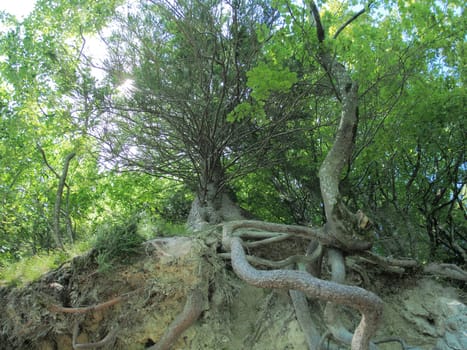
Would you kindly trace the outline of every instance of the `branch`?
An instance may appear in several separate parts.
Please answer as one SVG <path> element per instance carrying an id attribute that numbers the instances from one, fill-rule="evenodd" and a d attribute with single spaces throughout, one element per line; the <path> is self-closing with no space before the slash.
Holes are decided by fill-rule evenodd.
<path id="1" fill-rule="evenodd" d="M 317 37 L 319 42 L 321 43 L 323 42 L 325 38 L 325 34 L 318 8 L 315 2 L 316 1 L 311 1 L 310 4 L 312 14 L 316 24 L 317 30 Z"/>
<path id="2" fill-rule="evenodd" d="M 336 39 L 340 33 L 341 32 L 351 23 L 355 20 L 367 10 L 364 7 L 363 9 L 356 13 L 339 28 L 336 32 L 333 37 L 333 39 Z M 370 1 L 370 4 L 367 6 L 370 7 L 371 3 Z"/>
<path id="3" fill-rule="evenodd" d="M 39 145 L 41 144 L 38 144 L 36 145 L 41 154 L 45 164 L 58 179 L 60 178 L 60 176 L 50 164 L 48 163 L 45 152 L 41 146 Z"/>

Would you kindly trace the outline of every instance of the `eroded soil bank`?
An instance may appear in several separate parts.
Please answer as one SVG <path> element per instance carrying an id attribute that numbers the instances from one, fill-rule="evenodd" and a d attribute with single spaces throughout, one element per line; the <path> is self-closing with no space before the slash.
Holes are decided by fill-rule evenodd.
<path id="1" fill-rule="evenodd" d="M 183 309 L 189 293 L 195 288 L 203 291 L 205 296 L 202 315 L 176 342 L 174 349 L 252 349 L 256 350 L 285 349 L 307 350 L 306 342 L 287 291 L 260 289 L 247 285 L 236 277 L 227 262 L 217 257 L 218 241 L 213 236 L 201 238 L 171 238 L 157 239 L 146 243 L 131 265 L 123 266 L 116 264 L 111 271 L 99 272 L 92 253 L 78 258 L 23 288 L 1 288 L 0 293 L 0 349 L 23 349 L 60 350 L 73 348 L 73 334 L 76 349 L 104 340 L 102 349 L 145 349 L 156 343 L 173 320 Z M 464 292 L 444 281 L 413 276 L 379 275 L 374 270 L 370 275 L 373 289 L 385 301 L 384 320 L 376 339 L 399 338 L 411 346 L 421 349 L 451 349 L 462 350 L 467 348 L 467 310 Z M 317 324 L 322 325 L 322 304 L 310 301 L 310 312 Z M 360 318 L 345 308 L 342 317 L 351 330 Z M 402 349 L 398 341 L 379 345 L 382 350 Z"/>

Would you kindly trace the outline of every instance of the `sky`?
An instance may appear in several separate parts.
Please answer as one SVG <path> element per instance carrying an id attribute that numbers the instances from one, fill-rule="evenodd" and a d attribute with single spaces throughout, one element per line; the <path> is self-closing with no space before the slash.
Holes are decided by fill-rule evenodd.
<path id="1" fill-rule="evenodd" d="M 12 14 L 19 18 L 22 18 L 28 15 L 32 10 L 34 6 L 35 0 L 0 0 L 0 10 L 3 10 Z"/>
<path id="2" fill-rule="evenodd" d="M 5 11 L 16 16 L 19 20 L 27 16 L 33 10 L 36 0 L 0 0 L 0 11 Z M 93 37 L 86 37 L 86 42 L 85 53 L 90 55 L 97 59 L 98 61 L 104 58 L 107 52 L 102 48 L 102 44 L 97 38 Z M 97 78 L 102 78 L 103 73 L 98 70 L 93 68 L 92 70 L 94 74 Z M 1 25 L 0 28 L 1 31 Z"/>

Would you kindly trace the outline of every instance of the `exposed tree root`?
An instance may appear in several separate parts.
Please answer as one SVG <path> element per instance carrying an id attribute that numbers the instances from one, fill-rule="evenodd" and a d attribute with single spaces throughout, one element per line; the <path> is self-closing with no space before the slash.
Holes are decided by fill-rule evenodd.
<path id="1" fill-rule="evenodd" d="M 177 341 L 181 334 L 193 324 L 199 317 L 204 309 L 204 293 L 198 288 L 196 288 L 190 292 L 187 298 L 184 308 L 180 314 L 179 313 L 166 330 L 164 334 L 161 338 L 158 343 L 147 349 L 154 350 L 169 350 L 173 344 Z"/>
<path id="2" fill-rule="evenodd" d="M 328 349 L 330 347 L 329 340 L 329 339 L 331 336 L 332 335 L 330 331 L 326 331 L 322 336 L 319 343 L 317 348 L 315 348 L 319 350 L 322 349 Z M 328 343 L 326 347 L 324 345 L 327 339 L 328 341 Z"/>
<path id="3" fill-rule="evenodd" d="M 405 272 L 405 269 L 418 269 L 423 272 L 423 273 L 456 280 L 467 281 L 467 272 L 456 265 L 443 263 L 439 264 L 435 263 L 424 265 L 415 260 L 409 259 L 396 259 L 379 256 L 371 252 L 364 252 L 362 253 L 364 261 L 379 265 L 388 270 L 395 269 L 393 268 L 399 269 L 398 272 Z"/>
<path id="4" fill-rule="evenodd" d="M 396 342 L 400 344 L 401 346 L 401 350 L 408 350 L 413 349 L 411 350 L 416 350 L 415 348 L 406 344 L 405 341 L 399 338 L 396 338 L 392 337 L 394 338 L 389 338 L 380 340 L 375 342 L 375 344 L 381 344 L 385 343 Z"/>
<path id="5" fill-rule="evenodd" d="M 250 228 L 261 231 L 258 232 L 258 238 L 265 239 L 268 237 L 264 231 L 270 232 L 270 237 L 276 237 L 278 233 L 296 237 L 301 237 L 307 239 L 315 239 L 325 246 L 335 247 L 349 252 L 362 251 L 367 249 L 372 246 L 369 242 L 354 238 L 349 237 L 347 240 L 339 239 L 333 235 L 327 233 L 321 228 L 313 228 L 304 226 L 280 224 L 251 220 L 238 220 L 236 221 L 226 222 L 223 226 L 223 245 L 228 251 L 229 245 L 229 238 L 231 235 L 244 237 L 245 233 L 241 232 L 233 234 L 234 231 L 243 228 Z M 248 235 L 251 238 L 255 238 L 255 231 L 250 231 Z"/>
<path id="6" fill-rule="evenodd" d="M 252 348 L 254 345 L 262 335 L 270 326 L 273 321 L 271 320 L 270 309 L 273 302 L 274 304 L 275 292 L 271 291 L 265 299 L 261 306 L 259 310 L 260 310 L 257 317 L 255 322 L 254 331 L 250 333 L 243 341 L 243 347 L 246 349 Z"/>
<path id="7" fill-rule="evenodd" d="M 373 350 L 377 348 L 375 344 L 370 342 L 370 338 L 375 333 L 382 310 L 382 301 L 374 294 L 358 287 L 345 285 L 346 266 L 341 249 L 334 246 L 335 239 L 327 236 L 322 229 L 314 229 L 307 227 L 245 220 L 229 222 L 223 225 L 223 236 L 222 241 L 225 249 L 231 253 L 221 254 L 232 259 L 232 266 L 239 277 L 256 286 L 266 288 L 278 288 L 301 291 L 307 295 L 322 300 L 355 308 L 363 315 L 360 323 L 353 334 L 346 329 L 340 321 L 341 312 L 338 306 L 329 303 L 325 310 L 325 317 L 328 329 L 336 340 L 351 345 L 352 350 Z M 273 261 L 253 256 L 246 256 L 244 248 L 261 246 L 286 239 L 293 237 L 299 237 L 319 241 L 318 247 L 328 246 L 328 262 L 331 266 L 332 282 L 321 280 L 303 271 L 289 270 L 282 270 L 264 271 L 253 268 L 250 264 L 277 269 L 284 268 L 293 264 L 313 264 L 320 260 L 322 250 L 317 248 L 311 256 L 295 255 L 280 261 Z M 415 269 L 426 274 L 430 274 L 460 280 L 467 281 L 467 273 L 456 265 L 446 264 L 432 264 L 424 265 L 414 260 L 408 259 L 396 259 L 381 257 L 368 251 L 355 251 L 347 248 L 347 252 L 351 252 L 356 257 L 352 259 L 353 268 L 361 275 L 365 285 L 371 285 L 368 275 L 356 262 L 370 263 L 381 267 L 386 271 L 403 272 L 407 269 Z M 311 346 L 320 342 L 309 332 L 316 332 L 316 327 L 310 326 L 302 311 L 304 307 L 295 307 L 300 324 L 307 335 L 307 343 Z M 295 292 L 290 292 L 292 299 L 295 304 L 299 297 Z M 350 249 L 359 246 L 352 243 Z M 248 238 L 249 242 L 243 242 L 243 238 Z"/>
<path id="8" fill-rule="evenodd" d="M 274 261 L 249 255 L 245 257 L 249 262 L 256 265 L 260 265 L 273 268 L 283 268 L 294 264 L 305 263 L 311 263 L 315 260 L 313 257 L 309 256 L 298 255 L 290 256 L 288 258 L 278 261 Z M 231 254 L 227 253 L 222 253 L 218 256 L 225 259 L 231 259 Z"/>
<path id="9" fill-rule="evenodd" d="M 57 313 L 59 312 L 77 314 L 81 314 L 89 312 L 98 311 L 107 308 L 116 304 L 122 301 L 124 298 L 123 296 L 119 296 L 117 297 L 112 299 L 106 302 L 99 304 L 87 307 L 75 307 L 77 308 L 69 307 L 64 307 L 57 305 L 53 304 L 48 307 L 49 311 Z"/>
<path id="10" fill-rule="evenodd" d="M 289 294 L 293 303 L 297 319 L 302 330 L 305 336 L 309 349 L 312 350 L 319 349 L 318 346 L 321 337 L 310 315 L 309 311 L 308 302 L 304 293 L 300 291 L 294 290 L 290 290 Z"/>
<path id="11" fill-rule="evenodd" d="M 330 301 L 355 308 L 362 314 L 362 318 L 354 334 L 352 341 L 352 350 L 367 350 L 371 338 L 377 329 L 381 317 L 383 304 L 380 298 L 374 294 L 361 288 L 352 286 L 347 286 L 336 283 L 318 279 L 303 271 L 289 270 L 274 270 L 268 271 L 258 270 L 252 267 L 246 259 L 245 253 L 242 244 L 241 239 L 237 237 L 231 237 L 230 243 L 232 258 L 232 265 L 237 275 L 247 282 L 253 285 L 264 288 L 275 288 L 301 291 L 311 297 L 326 301 Z"/>
<path id="12" fill-rule="evenodd" d="M 441 264 L 431 263 L 423 267 L 423 272 L 427 274 L 431 274 L 439 276 L 458 280 L 467 281 L 467 272 L 462 269 L 456 265 L 450 264 Z"/>
<path id="13" fill-rule="evenodd" d="M 80 314 L 102 310 L 112 306 L 124 300 L 128 296 L 118 296 L 106 302 L 91 306 L 87 307 L 64 307 L 57 305 L 52 304 L 48 307 L 49 311 L 56 313 L 61 312 L 63 313 Z M 111 330 L 103 339 L 97 342 L 91 343 L 85 343 L 81 344 L 77 343 L 77 339 L 79 332 L 79 323 L 77 322 L 73 328 L 72 337 L 72 343 L 73 349 L 91 349 L 101 347 L 106 345 L 115 340 L 115 337 L 117 333 L 116 329 Z"/>
<path id="14" fill-rule="evenodd" d="M 79 323 L 76 323 L 73 329 L 72 341 L 72 345 L 74 350 L 83 349 L 92 349 L 104 346 L 109 344 L 113 341 L 115 340 L 115 336 L 117 335 L 117 329 L 113 329 L 101 340 L 97 342 L 91 343 L 83 343 L 81 344 L 77 343 L 77 339 L 79 332 Z"/>

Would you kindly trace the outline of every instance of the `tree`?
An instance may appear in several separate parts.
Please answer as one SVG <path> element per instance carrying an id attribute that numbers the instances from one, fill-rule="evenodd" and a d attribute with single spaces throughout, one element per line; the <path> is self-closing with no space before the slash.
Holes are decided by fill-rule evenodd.
<path id="1" fill-rule="evenodd" d="M 89 182 L 82 182 L 83 186 L 74 187 L 73 176 L 84 178 L 83 172 L 95 172 L 96 160 L 92 154 L 93 146 L 76 121 L 82 116 L 75 109 L 71 98 L 79 88 L 80 80 L 87 72 L 80 67 L 80 58 L 83 48 L 85 34 L 97 30 L 106 20 L 116 5 L 116 1 L 89 2 L 89 6 L 82 8 L 81 4 L 58 3 L 45 0 L 37 2 L 34 10 L 28 17 L 21 21 L 7 14 L 1 14 L 2 30 L 0 37 L 0 49 L 2 56 L 0 63 L 0 92 L 1 96 L 0 145 L 0 194 L 2 204 L 0 210 L 0 240 L 3 247 L 15 256 L 25 252 L 35 253 L 41 249 L 51 249 L 55 245 L 60 247 L 65 230 L 72 236 L 73 219 L 79 221 L 78 213 L 89 207 L 90 202 L 77 203 L 72 196 L 89 190 Z M 62 160 L 76 152 L 76 164 L 65 162 L 64 172 L 60 177 L 54 169 L 62 169 Z"/>
<path id="2" fill-rule="evenodd" d="M 289 33 L 290 28 L 298 29 L 298 40 L 303 40 L 302 48 L 313 56 L 326 74 L 328 86 L 332 87 L 334 97 L 341 109 L 340 119 L 335 136 L 319 169 L 320 186 L 326 218 L 326 223 L 322 229 L 310 229 L 302 227 L 281 225 L 247 221 L 224 224 L 224 245 L 231 253 L 233 267 L 239 276 L 248 282 L 260 287 L 294 289 L 316 298 L 344 305 L 352 305 L 362 313 L 362 320 L 352 336 L 341 324 L 338 310 L 333 304 L 327 304 L 325 314 L 328 328 L 337 341 L 351 343 L 352 349 L 367 349 L 375 346 L 370 344 L 370 338 L 376 329 L 381 313 L 381 301 L 374 295 L 365 291 L 344 287 L 346 266 L 343 255 L 368 255 L 367 251 L 372 245 L 369 234 L 372 230 L 372 222 L 361 209 L 354 211 L 349 208 L 352 203 L 352 187 L 348 180 L 355 157 L 368 146 L 369 139 L 373 141 L 381 124 L 400 100 L 409 77 L 427 62 L 413 61 L 409 54 L 406 61 L 400 62 L 389 60 L 388 66 L 378 67 L 366 64 L 362 52 L 358 50 L 358 37 L 340 39 L 343 34 L 349 31 L 368 9 L 364 8 L 352 14 L 353 9 L 337 2 L 329 2 L 322 7 L 326 10 L 319 10 L 315 2 L 310 2 L 309 15 L 304 15 L 304 8 L 285 2 L 277 2 L 286 15 L 284 31 Z M 302 259 L 298 265 L 302 268 L 311 263 L 307 270 L 318 277 L 320 273 L 320 245 L 325 246 L 328 253 L 328 260 L 331 267 L 333 284 L 314 279 L 307 273 L 278 270 L 266 271 L 254 269 L 248 261 L 272 267 L 280 266 L 278 262 L 270 263 L 245 255 L 243 247 L 252 247 L 283 239 L 286 235 L 313 236 L 319 243 L 310 245 L 310 260 Z M 376 104 L 384 114 L 370 119 L 366 126 L 366 133 L 356 132 L 359 121 L 359 109 L 363 110 L 356 80 L 359 76 L 367 90 L 363 92 L 376 93 L 383 102 Z M 312 321 L 295 308 L 305 333 L 309 335 L 309 347 L 314 349 L 321 340 Z M 455 179 L 446 206 L 458 201 L 458 171 L 462 171 L 463 153 L 461 149 L 458 160 L 451 163 Z M 400 267 L 416 266 L 415 262 L 380 258 L 371 254 L 372 259 Z M 404 42 L 403 33 L 400 31 L 400 59 L 408 47 L 414 53 L 422 47 L 434 43 L 428 41 L 417 47 L 410 47 L 410 43 Z M 279 47 L 275 46 L 272 55 L 282 57 L 288 36 L 279 36 Z M 451 266 L 449 277 L 466 279 L 465 272 Z M 303 297 L 297 292 L 290 293 L 295 305 L 303 305 Z M 372 22 L 369 26 L 363 25 L 367 32 L 359 32 L 369 38 L 376 25 Z M 396 83 L 380 87 L 379 82 L 391 78 Z M 365 42 L 370 48 L 365 54 L 374 52 L 374 41 Z M 440 272 L 441 266 L 432 265 L 424 271 L 436 270 Z M 357 50 L 353 52 L 348 45 L 357 42 Z M 430 12 L 429 6 L 417 8 L 425 13 Z M 243 233 L 246 228 L 262 231 Z M 375 80 L 365 80 L 376 72 Z M 393 63 L 399 63 L 398 70 L 394 70 Z M 365 75 L 359 75 L 360 64 Z M 377 127 L 369 133 L 368 126 Z M 311 34 L 315 35 L 314 39 L 307 37 Z M 358 51 L 362 56 L 353 56 Z M 286 259 L 282 262 L 286 264 L 291 262 Z M 264 231 L 271 231 L 269 237 Z M 338 9 L 337 13 L 327 12 Z M 377 89 L 385 89 L 383 94 Z M 400 173 L 395 173 L 398 181 Z M 295 49 L 300 46 L 294 42 Z M 356 142 L 360 148 L 355 149 Z M 258 240 L 252 242 L 253 236 Z M 311 31 L 310 24 L 314 27 Z"/>
<path id="3" fill-rule="evenodd" d="M 428 259 L 432 253 L 448 262 L 465 260 L 465 148 L 463 114 L 462 48 L 465 40 L 457 34 L 462 23 L 461 3 L 371 2 L 359 10 L 356 2 L 327 1 L 319 8 L 315 0 L 303 5 L 285 1 L 273 2 L 280 15 L 260 2 L 187 1 L 130 3 L 116 15 L 114 30 L 105 40 L 111 57 L 105 65 L 108 74 L 102 86 L 69 55 L 57 63 L 45 46 L 38 46 L 18 29 L 3 38 L 2 45 L 11 51 L 4 75 L 9 83 L 1 84 L 2 136 L 13 151 L 2 145 L 7 175 L 1 173 L 3 203 L 14 203 L 1 211 L 3 232 L 14 233 L 15 224 L 29 218 L 19 201 L 38 202 L 31 217 L 46 227 L 52 216 L 55 233 L 59 238 L 62 197 L 66 184 L 72 186 L 90 175 L 99 176 L 98 163 L 87 158 L 86 173 L 80 175 L 71 160 L 89 140 L 75 136 L 91 130 L 104 143 L 103 160 L 125 170 L 135 170 L 183 181 L 197 193 L 189 217 L 193 228 L 222 222 L 222 257 L 229 258 L 238 277 L 258 287 L 288 289 L 310 348 L 317 348 L 324 338 L 307 312 L 307 296 L 325 302 L 323 319 L 335 342 L 350 344 L 353 350 L 376 349 L 372 340 L 381 318 L 382 302 L 374 293 L 366 271 L 369 264 L 385 271 L 414 271 L 467 281 L 467 273 L 457 266 L 403 258 Z M 95 196 L 106 197 L 99 202 L 89 198 L 83 181 L 72 198 L 77 212 L 100 202 L 95 212 L 85 211 L 90 220 L 100 216 L 105 206 L 124 211 L 138 197 L 143 206 L 166 187 L 155 179 L 123 172 L 117 175 L 110 172 Z M 230 197 L 232 179 L 241 197 L 253 187 L 265 197 L 283 200 L 289 210 L 278 208 L 269 215 L 288 223 L 313 221 L 314 227 L 232 219 L 243 216 Z M 200 316 L 209 293 L 200 287 L 193 290 L 184 309 L 154 348 L 167 346 Z M 361 313 L 361 321 L 353 333 L 343 326 L 338 305 L 352 307 Z M 361 274 L 365 288 L 345 284 L 349 267 Z M 394 249 L 374 240 L 388 233 L 396 240 L 410 240 Z M 70 93 L 82 99 L 82 113 L 73 114 L 67 102 Z M 7 101 L 10 83 L 17 93 L 24 86 L 29 93 L 14 96 L 21 108 Z M 428 245 L 416 245 L 406 219 L 414 226 L 426 227 L 415 235 Z M 278 244 L 285 259 L 273 262 L 271 244 Z M 330 264 L 331 281 L 323 279 L 323 262 Z M 303 207 L 292 202 L 303 193 L 310 196 Z M 72 22 L 73 34 L 82 33 L 78 22 Z M 396 251 L 398 259 L 376 254 Z M 42 74 L 37 81 L 34 68 L 40 63 Z M 46 108 L 40 109 L 43 96 L 48 96 Z M 31 156 L 18 151 L 24 144 Z M 62 64 L 66 74 L 54 74 Z M 16 156 L 21 166 L 12 171 Z M 62 175 L 52 169 L 59 169 L 65 159 Z M 37 141 L 43 150 L 41 158 L 37 150 Z M 56 90 L 50 81 L 61 81 Z M 219 225 L 202 234 L 212 234 Z M 53 153 L 55 143 L 63 147 Z M 275 166 L 258 170 L 262 164 Z M 251 200 L 250 207 L 262 205 Z M 221 243 L 213 243 L 217 253 Z M 28 169 L 31 158 L 36 166 Z M 36 179 L 31 187 L 27 178 Z M 30 30 L 33 36 L 41 31 Z"/>
<path id="4" fill-rule="evenodd" d="M 189 219 L 190 226 L 198 229 L 206 223 L 218 223 L 224 220 L 241 217 L 241 213 L 229 197 L 229 184 L 232 179 L 268 163 L 267 152 L 268 144 L 284 117 L 261 124 L 254 122 L 251 114 L 236 108 L 240 103 L 249 99 L 246 72 L 254 66 L 261 47 L 256 36 L 257 24 L 270 25 L 269 8 L 259 1 L 176 1 L 145 1 L 119 15 L 116 24 L 117 30 L 108 39 L 110 57 L 106 65 L 113 88 L 123 87 L 124 82 L 130 83 L 132 87 L 108 97 L 107 112 L 99 131 L 101 140 L 106 143 L 109 157 L 118 157 L 118 163 L 122 168 L 138 170 L 160 176 L 169 176 L 185 181 L 196 193 Z"/>

